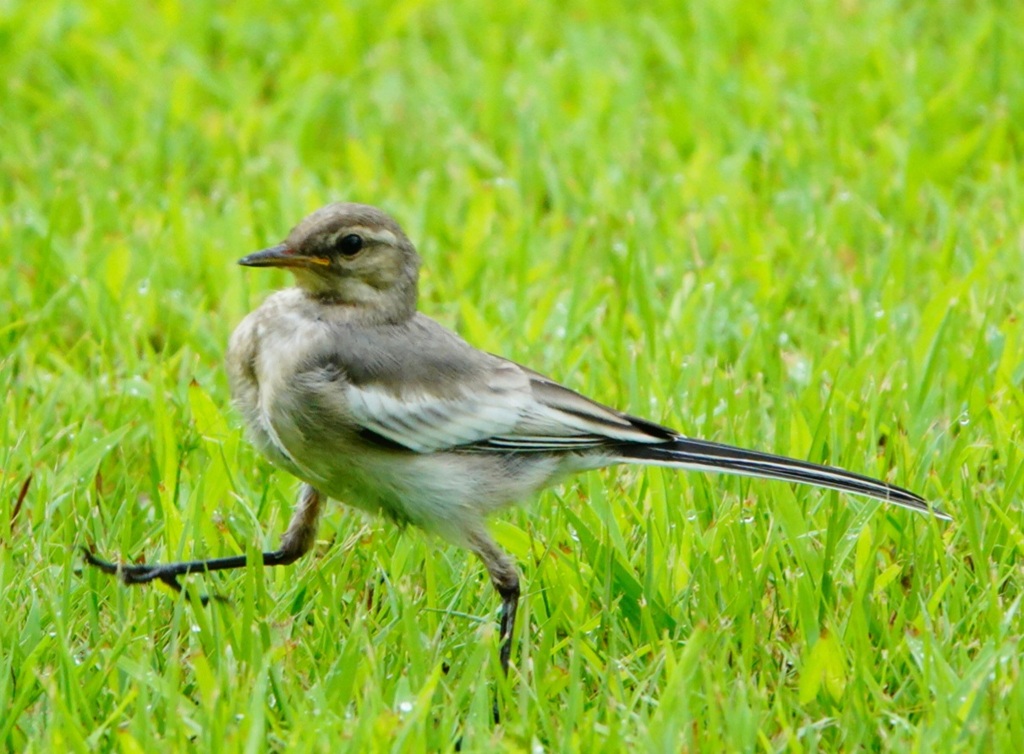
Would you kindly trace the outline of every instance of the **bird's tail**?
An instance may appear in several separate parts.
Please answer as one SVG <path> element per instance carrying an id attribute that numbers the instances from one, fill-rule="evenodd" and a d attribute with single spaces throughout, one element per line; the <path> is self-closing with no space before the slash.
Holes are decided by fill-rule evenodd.
<path id="1" fill-rule="evenodd" d="M 865 496 L 931 515 L 944 520 L 951 520 L 951 516 L 932 506 L 923 498 L 908 490 L 862 475 L 836 468 L 702 440 L 679 437 L 671 441 L 662 443 L 626 443 L 617 448 L 619 458 L 625 462 L 664 466 L 795 482 Z"/>

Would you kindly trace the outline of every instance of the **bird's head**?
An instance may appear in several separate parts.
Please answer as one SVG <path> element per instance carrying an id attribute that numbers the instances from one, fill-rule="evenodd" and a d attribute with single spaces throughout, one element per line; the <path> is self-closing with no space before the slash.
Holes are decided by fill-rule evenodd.
<path id="1" fill-rule="evenodd" d="M 238 264 L 253 267 L 286 267 L 294 274 L 298 285 L 309 295 L 323 302 L 364 308 L 370 314 L 384 321 L 397 321 L 411 316 L 416 310 L 419 257 L 413 245 L 397 223 L 381 210 L 371 206 L 353 203 L 332 203 L 312 213 L 293 228 L 284 242 L 244 257 Z"/>

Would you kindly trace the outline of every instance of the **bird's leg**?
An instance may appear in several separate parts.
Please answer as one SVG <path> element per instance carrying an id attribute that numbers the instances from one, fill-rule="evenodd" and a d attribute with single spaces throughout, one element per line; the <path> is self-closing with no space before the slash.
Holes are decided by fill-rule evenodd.
<path id="1" fill-rule="evenodd" d="M 515 564 L 497 545 L 489 535 L 484 532 L 476 532 L 470 537 L 469 546 L 480 558 L 486 566 L 492 582 L 502 599 L 502 609 L 500 623 L 500 660 L 503 673 L 508 674 L 509 664 L 520 590 L 519 576 Z"/>
<path id="2" fill-rule="evenodd" d="M 87 550 L 84 554 L 87 562 L 106 573 L 118 576 L 125 584 L 139 584 L 159 580 L 180 592 L 181 586 L 177 579 L 184 575 L 245 567 L 248 559 L 243 555 L 204 560 L 144 565 L 123 565 L 100 560 Z M 319 491 L 309 485 L 303 485 L 296 508 L 278 549 L 262 553 L 262 563 L 266 566 L 289 565 L 311 549 L 315 539 L 323 497 Z"/>

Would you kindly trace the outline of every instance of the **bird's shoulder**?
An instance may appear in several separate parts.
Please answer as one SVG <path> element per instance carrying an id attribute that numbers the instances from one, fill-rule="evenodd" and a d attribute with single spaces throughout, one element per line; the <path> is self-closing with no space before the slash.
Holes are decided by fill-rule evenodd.
<path id="1" fill-rule="evenodd" d="M 526 371 L 513 363 L 476 349 L 455 333 L 425 315 L 418 313 L 404 322 L 366 325 L 339 320 L 330 324 L 329 337 L 323 339 L 306 355 L 305 370 L 330 372 L 353 387 L 381 391 L 397 396 L 409 394 L 432 395 L 440 399 L 455 399 L 470 386 L 487 386 L 504 391 L 515 390 L 528 391 L 530 381 Z"/>

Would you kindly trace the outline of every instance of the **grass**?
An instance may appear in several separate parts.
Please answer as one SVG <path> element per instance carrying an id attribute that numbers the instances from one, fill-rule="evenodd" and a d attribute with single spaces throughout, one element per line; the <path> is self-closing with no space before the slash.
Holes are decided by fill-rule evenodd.
<path id="1" fill-rule="evenodd" d="M 0 740 L 8 751 L 450 751 L 461 736 L 462 751 L 1015 751 L 1024 737 L 1022 660 L 1024 349 L 1024 196 L 1024 6 L 1007 2 L 907 4 L 884 0 L 693 4 L 355 2 L 328 10 L 305 4 L 36 2 L 0 2 L 0 254 Z M 497 672 L 496 599 L 480 564 L 460 550 L 332 506 L 313 556 L 290 568 L 191 579 L 192 595 L 213 591 L 231 600 L 202 610 L 161 587 L 127 589 L 82 565 L 79 547 L 133 561 L 254 552 L 277 543 L 297 486 L 245 443 L 220 364 L 231 328 L 287 276 L 235 268 L 235 259 L 280 239 L 302 215 L 335 198 L 383 205 L 405 226 L 425 257 L 420 307 L 479 346 L 512 357 L 602 400 L 703 437 L 839 464 L 916 489 L 954 513 L 955 524 L 783 484 L 632 469 L 587 474 L 494 522 L 495 536 L 521 563 L 525 589 L 511 679 Z M 505 713 L 498 728 L 489 719 L 495 692 Z"/>

